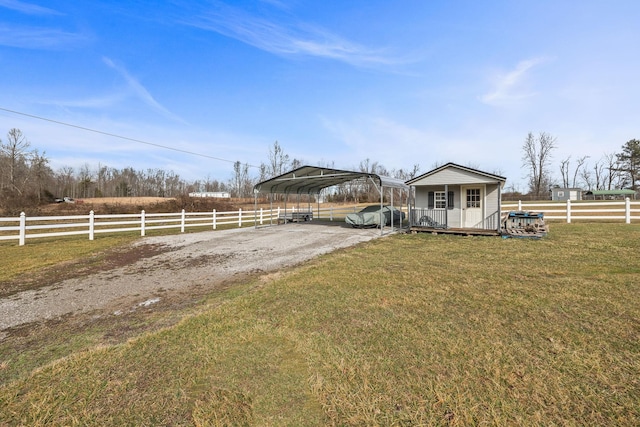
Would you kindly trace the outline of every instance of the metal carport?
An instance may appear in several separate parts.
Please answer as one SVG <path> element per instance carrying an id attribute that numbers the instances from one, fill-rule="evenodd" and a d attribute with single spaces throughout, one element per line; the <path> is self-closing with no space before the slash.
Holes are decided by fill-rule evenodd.
<path id="1" fill-rule="evenodd" d="M 402 180 L 372 173 L 342 170 L 315 166 L 302 166 L 291 171 L 258 183 L 254 186 L 255 204 L 257 211 L 257 195 L 260 193 L 289 195 L 290 194 L 302 195 L 302 194 L 319 196 L 321 190 L 330 187 L 355 180 L 368 180 L 374 184 L 380 195 L 380 206 L 383 206 L 384 189 L 400 189 L 408 192 L 409 188 Z M 393 190 L 391 196 L 391 204 L 393 207 Z M 381 228 L 381 235 L 383 232 L 384 224 Z M 286 197 L 285 199 L 285 211 L 286 209 Z"/>

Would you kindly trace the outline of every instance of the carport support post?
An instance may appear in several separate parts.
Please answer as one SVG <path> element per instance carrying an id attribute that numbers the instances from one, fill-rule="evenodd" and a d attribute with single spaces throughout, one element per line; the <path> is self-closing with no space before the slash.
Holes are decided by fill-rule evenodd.
<path id="1" fill-rule="evenodd" d="M 286 224 L 287 220 L 286 218 L 287 214 L 287 207 L 288 193 L 285 193 L 284 202 L 284 219 L 283 223 Z M 280 216 L 277 217 L 280 218 Z"/>
<path id="2" fill-rule="evenodd" d="M 254 190 L 254 228 L 257 228 L 257 194 Z"/>
<path id="3" fill-rule="evenodd" d="M 383 231 L 386 220 L 384 219 L 383 204 L 383 190 L 382 185 L 380 182 L 380 186 L 378 189 L 380 196 L 380 235 L 383 236 Z M 374 184 L 375 186 L 375 182 L 374 180 Z"/>

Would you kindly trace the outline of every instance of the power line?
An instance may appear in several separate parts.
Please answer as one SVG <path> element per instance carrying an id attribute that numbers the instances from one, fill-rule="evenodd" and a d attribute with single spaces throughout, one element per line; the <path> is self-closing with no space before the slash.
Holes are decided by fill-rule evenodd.
<path id="1" fill-rule="evenodd" d="M 57 124 L 78 129 L 103 135 L 138 143 L 183 153 L 196 156 L 235 164 L 237 162 L 230 160 L 185 150 L 150 142 L 124 136 L 94 129 L 72 124 L 39 116 L 38 116 L 1 107 L 0 110 L 11 113 Z M 247 164 L 248 167 L 259 168 L 258 166 Z"/>

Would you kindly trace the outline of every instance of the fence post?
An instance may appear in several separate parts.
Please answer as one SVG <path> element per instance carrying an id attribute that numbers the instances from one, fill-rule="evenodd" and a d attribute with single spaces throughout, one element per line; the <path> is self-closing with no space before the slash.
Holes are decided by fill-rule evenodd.
<path id="1" fill-rule="evenodd" d="M 522 211 L 522 201 L 520 200 L 518 200 L 518 211 Z"/>
<path id="2" fill-rule="evenodd" d="M 94 240 L 94 231 L 95 219 L 95 215 L 93 210 L 91 210 L 89 214 L 89 240 L 92 241 Z"/>
<path id="3" fill-rule="evenodd" d="M 182 209 L 181 214 L 181 232 L 184 233 L 185 229 L 185 211 L 186 210 Z"/>
<path id="4" fill-rule="evenodd" d="M 240 208 L 238 212 L 238 225 L 241 229 L 242 225 L 242 209 Z"/>
<path id="5" fill-rule="evenodd" d="M 567 200 L 566 211 L 567 223 L 571 223 L 571 200 L 569 199 Z"/>
<path id="6" fill-rule="evenodd" d="M 263 208 L 260 208 L 260 225 L 263 225 Z"/>
<path id="7" fill-rule="evenodd" d="M 26 214 L 22 211 L 20 215 L 19 226 L 19 243 L 20 247 L 25 245 L 26 231 Z"/>
<path id="8" fill-rule="evenodd" d="M 141 237 L 144 237 L 146 233 L 145 225 L 146 215 L 145 210 L 142 210 L 141 213 Z"/>
<path id="9" fill-rule="evenodd" d="M 330 221 L 333 221 L 333 206 L 331 206 L 330 209 Z"/>
<path id="10" fill-rule="evenodd" d="M 632 223 L 631 222 L 631 204 L 630 199 L 628 196 L 625 200 L 625 222 L 628 224 Z"/>
<path id="11" fill-rule="evenodd" d="M 213 209 L 213 230 L 216 230 L 217 226 L 216 219 L 216 209 Z"/>

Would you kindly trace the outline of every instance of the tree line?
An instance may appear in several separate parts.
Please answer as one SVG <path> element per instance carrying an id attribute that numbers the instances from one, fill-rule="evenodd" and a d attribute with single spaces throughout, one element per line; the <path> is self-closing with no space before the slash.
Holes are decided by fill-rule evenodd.
<path id="1" fill-rule="evenodd" d="M 191 181 L 184 179 L 175 172 L 158 169 L 138 170 L 132 167 L 116 168 L 101 164 L 93 166 L 86 164 L 78 168 L 66 166 L 54 171 L 50 166 L 46 153 L 32 148 L 30 143 L 20 129 L 12 128 L 4 139 L 0 139 L 0 211 L 15 212 L 45 203 L 49 203 L 63 197 L 78 198 L 109 197 L 177 197 L 193 192 L 227 192 L 233 197 L 242 198 L 253 197 L 253 186 L 259 182 L 304 165 L 301 160 L 291 158 L 277 141 L 268 149 L 267 161 L 261 163 L 255 171 L 250 165 L 238 161 L 234 163 L 232 176 L 225 182 L 208 177 Z M 335 188 L 326 196 L 327 200 L 366 202 L 380 199 L 377 192 L 370 182 L 352 182 Z M 389 171 L 381 164 L 367 159 L 360 162 L 358 171 L 390 176 L 405 180 L 413 178 L 420 171 L 417 164 L 409 172 L 402 169 Z M 321 166 L 333 168 L 329 163 Z"/>
<path id="2" fill-rule="evenodd" d="M 535 199 L 544 199 L 549 198 L 551 189 L 555 187 L 568 188 L 579 188 L 587 191 L 600 190 L 631 189 L 638 192 L 640 176 L 640 140 L 632 139 L 623 144 L 619 153 L 604 153 L 602 157 L 589 163 L 589 156 L 574 157 L 570 156 L 560 160 L 559 166 L 559 179 L 553 172 L 553 153 L 557 146 L 557 138 L 546 132 L 540 132 L 537 136 L 529 132 L 522 146 L 523 153 L 522 166 L 527 173 L 528 195 Z"/>
<path id="3" fill-rule="evenodd" d="M 14 128 L 8 131 L 5 139 L 0 139 L 0 209 L 6 212 L 15 211 L 53 201 L 61 197 L 81 198 L 104 197 L 175 197 L 194 192 L 228 192 L 231 196 L 240 198 L 253 197 L 253 187 L 257 183 L 304 165 L 301 159 L 291 158 L 276 140 L 269 148 L 266 162 L 261 162 L 257 169 L 239 161 L 234 163 L 232 176 L 226 181 L 207 178 L 190 181 L 184 179 L 174 172 L 161 169 L 136 170 L 132 167 L 115 168 L 100 164 L 93 166 L 86 164 L 79 168 L 66 166 L 54 171 L 50 166 L 46 153 L 33 148 L 21 130 Z M 527 186 L 526 195 L 534 199 L 548 199 L 552 187 L 579 188 L 586 190 L 638 189 L 640 177 L 640 140 L 633 139 L 626 142 L 619 153 L 606 153 L 599 159 L 590 162 L 588 156 L 562 158 L 558 166 L 559 177 L 554 173 L 553 154 L 557 147 L 557 138 L 546 132 L 541 132 L 536 136 L 530 131 L 523 144 L 522 168 L 527 172 Z M 366 181 L 354 181 L 337 186 L 324 196 L 327 201 L 346 202 L 370 202 L 379 200 L 379 194 L 373 183 Z M 407 181 L 420 174 L 420 167 L 417 163 L 410 169 L 387 169 L 379 162 L 365 159 L 352 169 L 362 172 L 388 176 Z M 512 186 L 507 192 L 520 194 L 519 190 Z M 334 168 L 333 164 L 317 164 L 322 167 Z"/>

